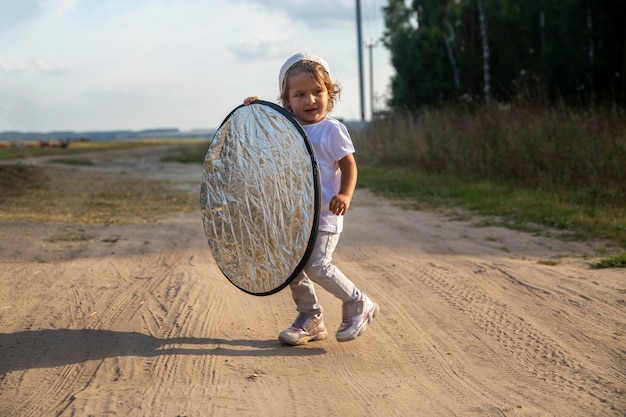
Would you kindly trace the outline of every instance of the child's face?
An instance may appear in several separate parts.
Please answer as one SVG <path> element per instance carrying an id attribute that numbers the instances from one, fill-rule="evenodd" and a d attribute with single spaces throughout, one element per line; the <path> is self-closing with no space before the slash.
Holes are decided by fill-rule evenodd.
<path id="1" fill-rule="evenodd" d="M 316 123 L 324 119 L 327 114 L 329 95 L 325 86 L 317 83 L 310 75 L 305 72 L 300 72 L 295 74 L 291 74 L 287 80 L 287 85 L 289 93 L 288 98 L 288 104 L 293 114 L 301 124 L 311 124 Z"/>

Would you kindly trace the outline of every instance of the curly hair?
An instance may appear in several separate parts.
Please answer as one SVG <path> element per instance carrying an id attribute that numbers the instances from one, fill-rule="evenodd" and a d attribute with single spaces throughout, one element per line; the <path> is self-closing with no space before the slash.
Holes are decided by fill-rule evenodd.
<path id="1" fill-rule="evenodd" d="M 332 111 L 337 101 L 340 99 L 341 87 L 338 83 L 333 82 L 330 76 L 321 64 L 308 60 L 299 61 L 289 68 L 285 75 L 283 83 L 281 87 L 281 93 L 279 99 L 281 103 L 287 110 L 291 111 L 288 105 L 289 90 L 288 89 L 288 80 L 291 75 L 302 73 L 306 73 L 312 80 L 321 86 L 325 87 L 329 95 L 328 106 L 328 112 Z"/>

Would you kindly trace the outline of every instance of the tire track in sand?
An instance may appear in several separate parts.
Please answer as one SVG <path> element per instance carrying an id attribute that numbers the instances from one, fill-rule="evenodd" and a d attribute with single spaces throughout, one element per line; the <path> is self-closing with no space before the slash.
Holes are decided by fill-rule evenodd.
<path id="1" fill-rule="evenodd" d="M 497 354 L 492 352 L 474 335 L 468 333 L 466 320 L 454 311 L 450 314 L 443 311 L 440 295 L 433 292 L 432 286 L 426 285 L 433 272 L 429 269 L 415 268 L 415 260 L 408 260 L 406 254 L 379 248 L 375 248 L 375 254 L 366 248 L 360 248 L 356 254 L 360 264 L 352 274 L 356 276 L 360 275 L 358 269 L 363 268 L 378 275 L 379 280 L 366 282 L 381 305 L 383 314 L 375 324 L 378 338 L 384 338 L 376 342 L 381 346 L 381 362 L 389 362 L 389 369 L 394 369 L 401 375 L 416 375 L 413 379 L 394 380 L 393 372 L 384 379 L 388 382 L 378 395 L 391 404 L 395 404 L 393 397 L 404 395 L 413 395 L 419 397 L 422 408 L 418 410 L 393 409 L 396 416 L 414 413 L 418 415 L 462 415 L 470 409 L 491 415 L 501 415 L 519 407 L 519 401 L 512 399 L 506 387 L 511 385 L 508 381 L 520 378 L 515 372 L 501 370 L 490 373 L 490 383 L 497 377 L 506 383 L 492 390 L 492 384 L 486 385 L 482 379 L 474 376 L 474 365 L 464 358 L 476 356 L 481 358 L 482 365 L 498 363 Z M 401 352 L 401 360 L 394 361 L 392 353 Z M 432 383 L 420 383 L 427 374 Z M 444 409 L 442 413 L 438 414 L 432 411 Z M 454 398 L 454 402 L 447 401 L 446 398 Z M 385 336 L 380 336 L 381 326 Z M 477 402 L 481 404 L 479 409 L 475 408 Z M 385 350 L 389 350 L 389 356 L 385 355 Z M 419 335 L 415 339 L 409 335 Z"/>
<path id="2" fill-rule="evenodd" d="M 220 314 L 225 306 L 224 301 L 213 292 L 207 292 L 207 286 L 201 281 L 192 277 L 189 271 L 182 270 L 174 273 L 167 285 L 152 293 L 143 317 L 147 325 L 148 332 L 154 336 L 172 342 L 161 347 L 162 354 L 156 356 L 149 371 L 151 375 L 150 379 L 156 382 L 144 392 L 143 401 L 148 409 L 169 410 L 174 416 L 194 407 L 190 406 L 190 399 L 208 397 L 215 381 L 219 376 L 218 355 L 206 354 L 219 348 L 219 341 L 209 338 L 193 341 L 188 335 L 210 334 L 213 328 L 206 328 L 207 323 L 218 328 L 221 321 Z"/>
<path id="3" fill-rule="evenodd" d="M 130 268 L 141 272 L 127 277 L 120 277 L 120 286 L 108 294 L 99 294 L 86 290 L 71 289 L 76 304 L 70 307 L 70 317 L 82 317 L 82 330 L 114 330 L 117 324 L 123 321 L 129 321 L 142 307 L 146 295 L 167 284 L 175 267 L 164 258 L 154 262 L 147 257 L 141 256 L 137 265 Z M 58 367 L 49 368 L 44 377 L 23 387 L 29 394 L 27 399 L 16 409 L 10 412 L 16 415 L 25 416 L 40 416 L 55 409 L 61 415 L 82 392 L 88 388 L 106 358 L 89 359 L 89 348 L 99 343 L 98 333 L 85 332 L 83 336 L 75 340 L 82 344 L 74 347 L 66 352 L 66 358 L 60 357 L 55 360 L 66 363 Z M 99 271 L 110 274 L 119 275 L 119 269 L 116 265 L 117 261 L 97 261 L 83 272 L 83 276 Z M 139 259 L 131 258 L 127 262 L 135 263 Z M 79 353 L 78 358 L 74 358 L 75 352 Z"/>
<path id="4" fill-rule="evenodd" d="M 551 396 L 557 392 L 570 403 L 576 403 L 576 409 L 592 413 L 600 409 L 604 415 L 617 415 L 621 395 L 611 381 L 596 373 L 591 372 L 587 366 L 576 359 L 576 355 L 569 351 L 541 327 L 524 316 L 524 312 L 512 311 L 506 302 L 490 294 L 464 271 L 444 262 L 432 261 L 416 272 L 405 268 L 401 258 L 396 258 L 395 263 L 403 273 L 414 277 L 427 286 L 450 306 L 471 322 L 474 330 L 469 331 L 479 341 L 486 337 L 496 341 L 499 351 L 485 349 L 483 355 L 477 352 L 472 355 L 492 363 L 502 363 L 503 376 L 494 375 L 498 380 L 490 386 L 505 386 L 513 378 L 517 391 L 535 394 L 524 396 L 532 405 L 534 397 L 543 397 L 542 386 L 549 383 Z M 491 280 L 517 281 L 514 296 L 541 303 L 543 298 L 549 299 L 552 306 L 554 300 L 550 291 L 528 285 L 520 285 L 521 279 L 513 279 L 511 273 L 506 273 L 500 268 L 479 265 L 474 271 L 474 277 L 489 270 Z M 481 387 L 481 381 L 473 380 L 468 374 L 458 375 L 470 386 Z M 590 398 L 596 400 L 590 409 L 587 403 Z M 507 398 L 502 392 L 498 397 Z M 514 363 L 507 364 L 513 358 Z"/>

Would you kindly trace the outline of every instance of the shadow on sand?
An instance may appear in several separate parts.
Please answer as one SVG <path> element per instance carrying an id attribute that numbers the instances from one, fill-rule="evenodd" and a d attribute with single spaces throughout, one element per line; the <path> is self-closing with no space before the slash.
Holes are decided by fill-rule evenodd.
<path id="1" fill-rule="evenodd" d="M 60 329 L 48 329 L 10 333 L 0 333 L 0 374 L 5 374 L 12 371 L 39 368 L 47 368 L 108 358 L 128 356 L 151 357 L 161 355 L 211 355 L 237 357 L 250 356 L 262 357 L 271 356 L 311 356 L 325 354 L 325 350 L 321 348 L 298 348 L 282 345 L 278 340 L 230 340 L 211 338 L 180 337 L 163 339 L 139 333 L 89 329 L 78 330 Z"/>

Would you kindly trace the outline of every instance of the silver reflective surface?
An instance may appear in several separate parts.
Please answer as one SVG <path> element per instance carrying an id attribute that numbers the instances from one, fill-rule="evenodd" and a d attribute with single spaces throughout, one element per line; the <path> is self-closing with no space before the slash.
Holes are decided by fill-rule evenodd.
<path id="1" fill-rule="evenodd" d="M 300 269 L 308 254 L 309 241 L 316 235 L 316 211 L 318 184 L 316 163 L 308 149 L 305 136 L 277 106 L 266 102 L 257 102 L 251 105 L 239 107 L 231 113 L 216 133 L 206 154 L 202 179 L 200 200 L 203 223 L 210 248 L 220 269 L 231 282 L 244 291 L 258 295 L 267 295 L 284 288 Z"/>

